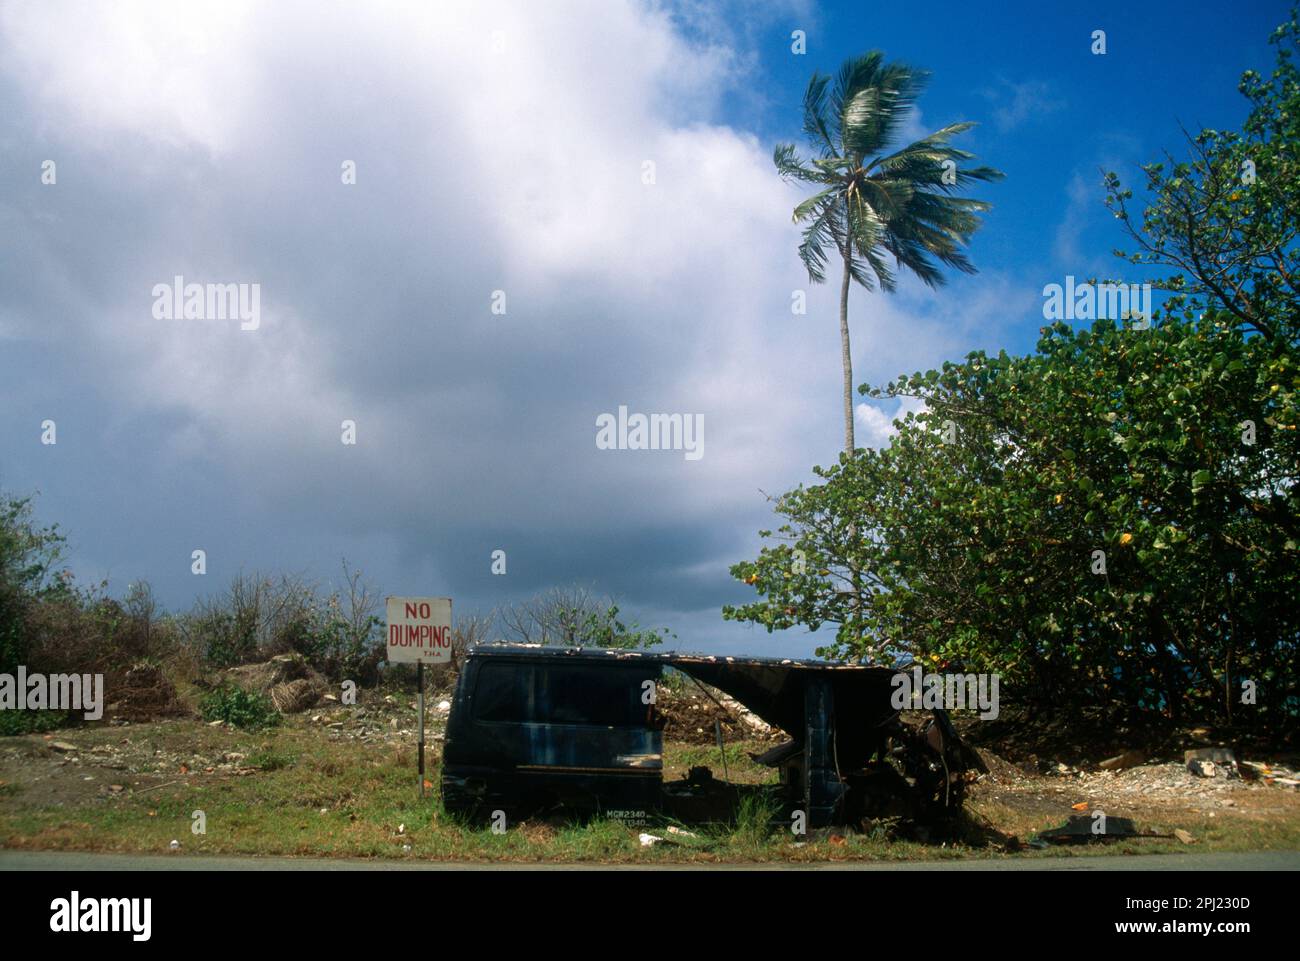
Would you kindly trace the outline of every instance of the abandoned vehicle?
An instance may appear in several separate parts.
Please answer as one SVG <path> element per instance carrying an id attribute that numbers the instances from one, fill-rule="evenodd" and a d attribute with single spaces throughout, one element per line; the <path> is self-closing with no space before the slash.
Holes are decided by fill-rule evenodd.
<path id="1" fill-rule="evenodd" d="M 727 694 L 791 739 L 753 759 L 781 771 L 779 785 L 773 788 L 786 819 L 802 816 L 808 828 L 855 823 L 867 817 L 896 816 L 920 822 L 941 822 L 959 812 L 969 772 L 984 765 L 960 740 L 943 710 L 935 710 L 919 725 L 907 723 L 891 704 L 893 668 L 805 660 L 717 656 L 549 646 L 492 644 L 475 646 L 467 653 L 452 701 L 443 750 L 442 793 L 447 810 L 483 818 L 500 809 L 514 817 L 555 811 L 612 816 L 659 811 L 685 820 L 710 819 L 709 795 L 724 802 L 736 796 L 706 768 L 693 768 L 687 780 L 663 783 L 663 721 L 655 709 L 657 685 L 668 667 Z"/>

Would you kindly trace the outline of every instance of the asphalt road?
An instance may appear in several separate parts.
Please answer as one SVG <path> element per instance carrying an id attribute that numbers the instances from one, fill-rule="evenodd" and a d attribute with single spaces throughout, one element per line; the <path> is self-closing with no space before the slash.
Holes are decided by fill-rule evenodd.
<path id="1" fill-rule="evenodd" d="M 1072 857 L 975 859 L 939 862 L 824 862 L 812 864 L 667 864 L 645 865 L 569 864 L 527 864 L 503 862 L 451 862 L 395 860 L 330 859 L 221 856 L 151 855 L 16 851 L 0 850 L 0 871 L 149 871 L 160 870 L 205 871 L 255 870 L 264 871 L 449 870 L 611 870 L 723 870 L 940 871 L 986 870 L 1001 871 L 1111 871 L 1138 872 L 1170 870 L 1233 870 L 1300 871 L 1300 851 L 1186 853 L 1174 855 L 1113 855 Z"/>

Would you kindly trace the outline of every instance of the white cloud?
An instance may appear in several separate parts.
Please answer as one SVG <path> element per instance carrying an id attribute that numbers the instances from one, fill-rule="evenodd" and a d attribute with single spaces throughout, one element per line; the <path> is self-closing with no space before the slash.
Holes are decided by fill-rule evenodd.
<path id="1" fill-rule="evenodd" d="M 1020 126 L 1030 120 L 1053 113 L 1065 107 L 1065 101 L 1057 97 L 1048 83 L 1037 80 L 1014 82 L 1000 77 L 996 85 L 980 92 L 993 104 L 993 118 L 999 130 L 1006 132 Z"/>
<path id="2" fill-rule="evenodd" d="M 351 6 L 306 4 L 6 5 L 0 12 L 0 102 L 21 109 L 21 133 L 61 160 L 58 194 L 20 195 L 4 213 L 31 239 L 0 283 L 0 316 L 7 335 L 45 343 L 117 411 L 156 423 L 149 450 L 168 463 L 201 462 L 247 499 L 209 505 L 187 520 L 219 530 L 241 522 L 250 502 L 286 523 L 286 538 L 386 533 L 452 583 L 466 578 L 457 550 L 476 551 L 484 530 L 534 544 L 531 578 L 563 577 L 567 571 L 633 580 L 636 567 L 681 572 L 745 546 L 769 510 L 757 489 L 782 490 L 837 454 L 839 438 L 837 283 L 810 289 L 807 316 L 790 314 L 791 290 L 807 287 L 788 214 L 800 196 L 771 170 L 770 146 L 715 119 L 721 96 L 744 78 L 745 58 L 715 41 L 685 39 L 664 11 L 627 2 Z M 854 352 L 859 383 L 932 363 L 940 351 L 964 351 L 976 324 L 999 317 L 996 278 L 953 283 L 965 303 L 905 287 L 899 297 L 853 295 Z M 595 450 L 595 417 L 618 407 L 705 415 L 705 458 Z M 263 320 L 256 332 L 233 323 L 153 320 L 149 290 L 177 273 L 200 282 L 260 282 Z M 879 414 L 857 409 L 868 436 L 888 436 Z M 342 419 L 358 422 L 357 448 L 339 444 Z M 492 290 L 507 291 L 507 315 L 488 312 Z M 357 161 L 357 185 L 340 184 L 340 163 Z M 655 184 L 642 183 L 643 161 L 655 162 Z"/>
<path id="3" fill-rule="evenodd" d="M 887 446 L 898 432 L 894 422 L 905 420 L 907 413 L 919 413 L 925 411 L 925 404 L 917 398 L 903 397 L 894 402 L 894 409 L 889 414 L 874 404 L 860 403 L 855 408 L 855 422 L 857 426 L 856 443 L 862 447 L 880 448 Z"/>

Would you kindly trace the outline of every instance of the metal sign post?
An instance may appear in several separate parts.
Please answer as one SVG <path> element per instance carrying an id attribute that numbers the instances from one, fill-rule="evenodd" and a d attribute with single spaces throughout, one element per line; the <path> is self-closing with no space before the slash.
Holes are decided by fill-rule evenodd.
<path id="1" fill-rule="evenodd" d="M 422 659 L 417 666 L 419 730 L 418 739 L 418 757 L 419 791 L 422 800 L 425 795 L 425 741 L 424 726 L 425 718 L 424 695 L 424 663 Z"/>

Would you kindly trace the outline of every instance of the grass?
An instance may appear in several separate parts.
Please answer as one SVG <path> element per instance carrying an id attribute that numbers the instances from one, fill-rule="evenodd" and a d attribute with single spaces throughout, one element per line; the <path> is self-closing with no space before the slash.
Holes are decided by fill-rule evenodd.
<path id="1" fill-rule="evenodd" d="M 338 857 L 577 862 L 800 862 L 869 859 L 942 859 L 999 854 L 971 843 L 939 845 L 893 839 L 887 830 L 851 835 L 824 833 L 800 838 L 772 822 L 778 810 L 762 791 L 747 793 L 731 824 L 677 825 L 690 834 L 673 834 L 662 817 L 638 828 L 607 819 L 574 824 L 529 821 L 508 825 L 505 833 L 494 833 L 490 825 L 470 825 L 444 812 L 435 788 L 421 801 L 417 790 L 414 746 L 330 740 L 300 718 L 275 728 L 252 732 L 210 728 L 197 722 L 176 722 L 163 732 L 177 744 L 246 753 L 246 766 L 257 770 L 245 775 L 153 773 L 155 784 L 124 774 L 129 789 L 107 796 L 102 776 L 96 793 L 66 802 L 34 803 L 14 784 L 0 784 L 0 846 L 20 848 L 162 853 L 177 839 L 183 853 Z M 1224 818 L 1179 823 L 1199 839 L 1194 849 L 1238 850 L 1300 847 L 1300 820 L 1294 817 L 1243 821 Z M 1057 815 L 1028 818 L 1021 812 L 990 803 L 970 805 L 972 819 L 1022 837 L 1063 819 Z M 1176 841 L 1146 840 L 1034 851 L 1021 856 L 1048 857 L 1192 850 Z M 721 774 L 718 748 L 670 743 L 666 754 L 675 768 L 706 764 Z M 772 773 L 749 760 L 744 743 L 726 747 L 732 780 L 763 784 Z M 191 833 L 195 811 L 204 812 L 206 834 Z M 643 831 L 667 840 L 644 848 L 638 838 Z M 430 781 L 437 785 L 436 760 L 431 759 Z"/>
<path id="2" fill-rule="evenodd" d="M 665 778 L 683 775 L 693 766 L 708 766 L 718 778 L 722 778 L 724 769 L 723 757 L 725 752 L 725 769 L 732 783 L 761 784 L 774 783 L 779 776 L 775 770 L 756 763 L 749 757 L 749 753 L 756 752 L 771 746 L 767 744 L 756 745 L 745 742 L 724 743 L 724 751 L 720 751 L 716 746 L 679 743 L 669 743 L 664 746 Z"/>

